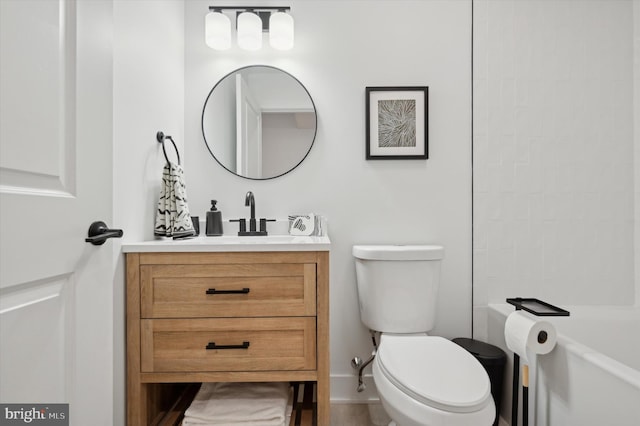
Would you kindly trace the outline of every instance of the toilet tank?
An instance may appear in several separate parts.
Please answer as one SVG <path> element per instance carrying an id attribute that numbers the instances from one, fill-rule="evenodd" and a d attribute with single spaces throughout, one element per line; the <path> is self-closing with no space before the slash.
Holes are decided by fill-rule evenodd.
<path id="1" fill-rule="evenodd" d="M 427 332 L 434 329 L 441 260 L 444 256 L 444 247 L 437 245 L 355 245 L 352 251 L 355 260 L 358 296 L 361 321 L 371 330 L 390 333 L 416 333 Z"/>

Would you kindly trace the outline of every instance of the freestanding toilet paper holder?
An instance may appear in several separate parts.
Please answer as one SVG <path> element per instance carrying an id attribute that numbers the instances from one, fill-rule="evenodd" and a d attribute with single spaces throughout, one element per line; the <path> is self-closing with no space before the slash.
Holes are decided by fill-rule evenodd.
<path id="1" fill-rule="evenodd" d="M 524 310 L 536 316 L 569 316 L 570 312 L 535 298 L 518 298 L 507 298 L 506 302 L 514 306 L 516 310 Z M 512 417 L 511 426 L 518 426 L 518 407 L 520 362 L 518 354 L 514 352 L 513 378 L 512 391 Z M 528 426 L 528 393 L 529 381 L 528 366 L 524 366 L 523 373 L 523 394 L 522 403 L 523 407 L 522 426 Z"/>

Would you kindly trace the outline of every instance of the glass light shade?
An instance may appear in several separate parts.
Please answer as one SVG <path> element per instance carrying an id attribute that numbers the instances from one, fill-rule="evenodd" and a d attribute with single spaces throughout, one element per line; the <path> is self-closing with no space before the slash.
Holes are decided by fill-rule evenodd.
<path id="1" fill-rule="evenodd" d="M 209 12 L 205 18 L 205 43 L 211 48 L 217 50 L 225 50 L 230 48 L 231 44 L 231 21 L 227 16 L 220 12 Z"/>
<path id="2" fill-rule="evenodd" d="M 269 39 L 271 47 L 278 50 L 288 50 L 294 47 L 294 22 L 292 16 L 283 12 L 277 12 L 272 14 L 271 13 L 269 24 Z"/>
<path id="3" fill-rule="evenodd" d="M 242 12 L 237 19 L 237 41 L 239 47 L 245 50 L 259 50 L 262 46 L 262 20 L 258 15 L 252 12 Z"/>

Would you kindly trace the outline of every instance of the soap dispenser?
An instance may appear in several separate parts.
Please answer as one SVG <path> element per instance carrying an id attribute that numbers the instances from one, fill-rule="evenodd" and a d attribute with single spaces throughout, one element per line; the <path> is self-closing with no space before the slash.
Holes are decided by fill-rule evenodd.
<path id="1" fill-rule="evenodd" d="M 218 211 L 216 207 L 217 200 L 211 200 L 211 210 L 207 212 L 206 217 L 206 236 L 219 236 L 223 235 L 222 216 L 221 211 Z"/>

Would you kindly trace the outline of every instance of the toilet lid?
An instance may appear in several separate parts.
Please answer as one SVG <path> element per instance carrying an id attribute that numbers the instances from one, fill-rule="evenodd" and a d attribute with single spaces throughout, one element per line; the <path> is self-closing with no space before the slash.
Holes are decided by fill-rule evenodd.
<path id="1" fill-rule="evenodd" d="M 488 375 L 480 363 L 465 349 L 446 339 L 434 336 L 396 336 L 383 334 L 376 358 L 382 372 L 388 380 L 405 393 L 421 403 L 440 409 L 453 412 L 471 412 L 479 410 L 486 405 L 490 397 L 490 383 Z"/>

